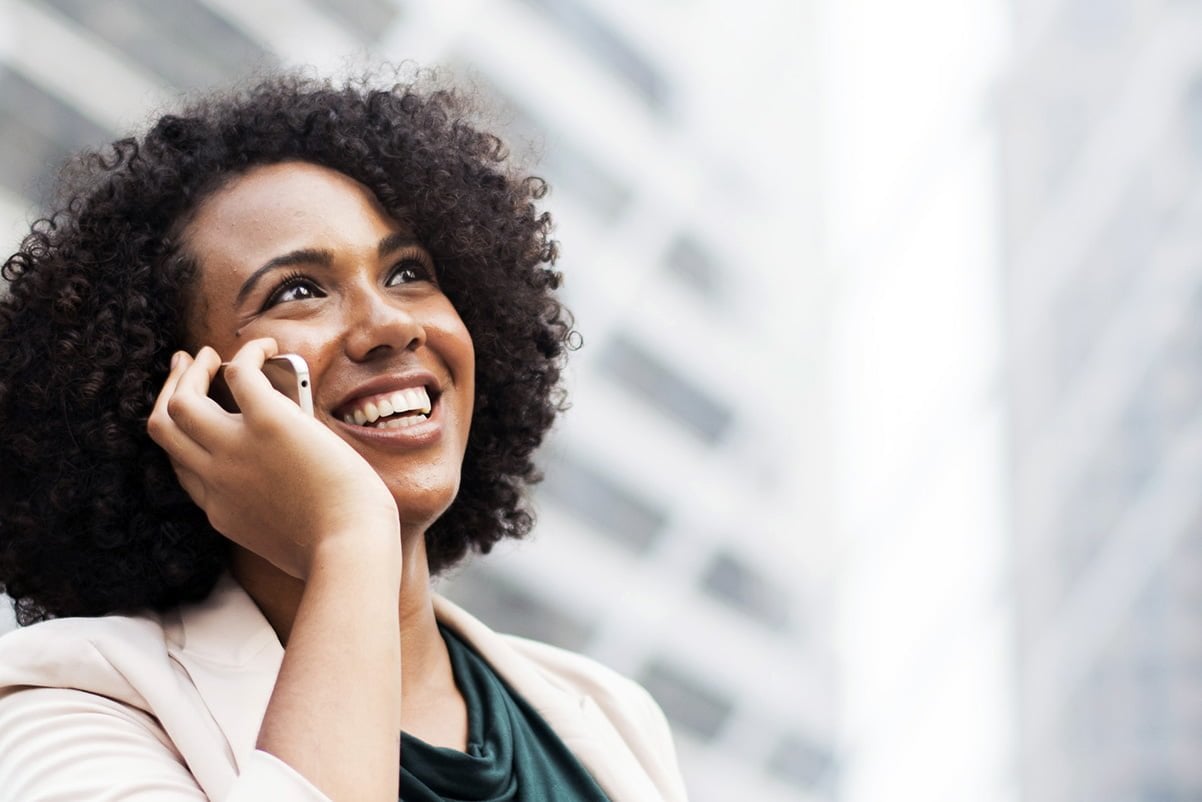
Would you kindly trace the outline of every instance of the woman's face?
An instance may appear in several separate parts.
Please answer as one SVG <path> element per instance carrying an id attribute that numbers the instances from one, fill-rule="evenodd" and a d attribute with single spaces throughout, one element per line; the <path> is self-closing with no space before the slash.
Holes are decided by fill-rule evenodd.
<path id="1" fill-rule="evenodd" d="M 387 215 L 370 191 L 346 175 L 310 163 L 291 162 L 253 168 L 205 200 L 184 233 L 185 248 L 199 261 L 198 294 L 188 330 L 195 346 L 210 345 L 227 361 L 247 340 L 270 335 L 284 352 L 298 353 L 309 363 L 316 417 L 359 451 L 385 481 L 397 502 L 402 522 L 423 529 L 448 507 L 456 494 L 471 419 L 474 391 L 474 353 L 470 335 L 450 301 L 439 288 L 432 259 L 410 230 Z"/>

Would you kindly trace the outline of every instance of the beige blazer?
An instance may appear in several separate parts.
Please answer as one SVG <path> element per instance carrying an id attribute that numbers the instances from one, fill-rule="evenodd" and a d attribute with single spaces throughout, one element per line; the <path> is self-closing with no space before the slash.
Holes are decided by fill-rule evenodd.
<path id="1" fill-rule="evenodd" d="M 289 766 L 254 745 L 282 659 L 283 648 L 257 607 L 237 583 L 226 576 L 206 601 L 165 614 L 52 620 L 0 636 L 0 802 L 38 802 L 42 800 L 196 800 L 329 802 L 326 797 Z M 587 658 L 528 640 L 500 635 L 445 599 L 435 597 L 436 617 L 467 641 L 547 721 L 614 802 L 684 802 L 686 795 L 666 721 L 657 705 L 642 688 Z"/>

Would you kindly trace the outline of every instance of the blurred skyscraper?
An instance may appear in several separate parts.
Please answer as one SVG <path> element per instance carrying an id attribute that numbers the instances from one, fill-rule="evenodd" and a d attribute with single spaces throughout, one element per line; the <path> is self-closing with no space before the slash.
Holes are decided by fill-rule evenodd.
<path id="1" fill-rule="evenodd" d="M 1002 105 L 1010 378 L 1021 710 L 1021 771 L 1025 802 L 1172 802 L 1202 799 L 1202 389 L 1202 4 L 1121 0 L 1015 0 L 1016 57 Z"/>
<path id="2" fill-rule="evenodd" d="M 449 578 L 443 588 L 495 627 L 585 651 L 647 685 L 672 720 L 696 802 L 831 799 L 835 775 L 826 542 L 828 521 L 825 287 L 818 268 L 816 149 L 804 96 L 810 85 L 808 3 L 765 2 L 759 16 L 733 15 L 719 3 L 599 3 L 577 0 L 406 3 L 390 0 L 108 0 L 7 0 L 0 8 L 0 224 L 11 245 L 32 201 L 43 200 L 52 166 L 77 147 L 103 143 L 182 90 L 223 83 L 254 67 L 282 63 L 342 69 L 347 53 L 438 65 L 488 96 L 518 155 L 535 157 L 554 190 L 547 203 L 557 217 L 567 295 L 585 341 L 570 375 L 573 406 L 545 452 L 546 481 L 537 494 L 541 523 L 532 542 L 508 547 Z"/>
<path id="3" fill-rule="evenodd" d="M 1015 799 L 1011 608 L 1007 568 L 1009 551 L 1000 291 L 996 87 L 1009 57 L 1005 2 L 997 0 L 831 0 L 823 4 L 823 122 L 827 127 L 828 258 L 837 281 L 833 369 L 838 565 L 837 651 L 840 700 L 841 802 L 935 802 L 1011 802 Z"/>

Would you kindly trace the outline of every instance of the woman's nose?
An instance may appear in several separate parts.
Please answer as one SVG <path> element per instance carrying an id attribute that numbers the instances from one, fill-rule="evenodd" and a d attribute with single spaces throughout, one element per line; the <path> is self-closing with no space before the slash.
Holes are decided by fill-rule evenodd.
<path id="1" fill-rule="evenodd" d="M 425 343 L 426 336 L 424 328 L 413 309 L 394 298 L 390 298 L 375 289 L 361 291 L 348 306 L 346 349 L 348 356 L 354 361 L 365 361 L 399 350 L 415 350 Z"/>

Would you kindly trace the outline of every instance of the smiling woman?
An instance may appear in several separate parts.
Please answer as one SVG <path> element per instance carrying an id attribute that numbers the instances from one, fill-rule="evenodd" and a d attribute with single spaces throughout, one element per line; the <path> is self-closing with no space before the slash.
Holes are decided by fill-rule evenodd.
<path id="1" fill-rule="evenodd" d="M 244 92 L 207 97 L 100 153 L 83 154 L 66 173 L 59 209 L 37 225 L 3 268 L 11 289 L 0 310 L 0 587 L 13 597 L 22 629 L 0 639 L 0 801 L 57 798 L 388 800 L 625 800 L 684 799 L 664 716 L 642 689 L 577 655 L 496 634 L 431 591 L 430 576 L 532 526 L 523 491 L 538 478 L 531 459 L 560 405 L 559 377 L 572 326 L 557 299 L 549 216 L 535 208 L 543 182 L 513 173 L 498 139 L 471 126 L 465 99 L 451 91 L 326 83 L 282 75 Z M 304 357 L 312 377 L 314 416 L 303 415 L 261 372 L 265 360 L 284 351 Z M 208 395 L 221 362 L 239 412 L 227 412 Z"/>

